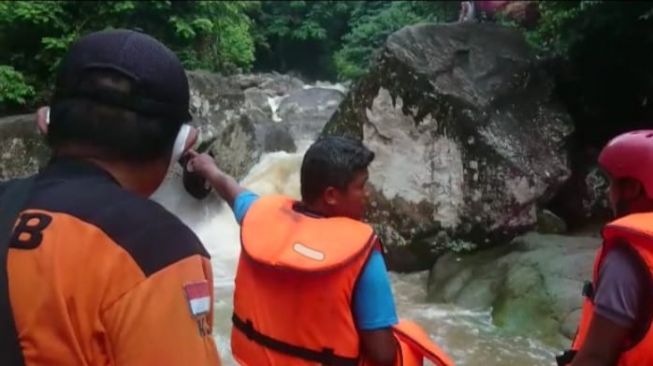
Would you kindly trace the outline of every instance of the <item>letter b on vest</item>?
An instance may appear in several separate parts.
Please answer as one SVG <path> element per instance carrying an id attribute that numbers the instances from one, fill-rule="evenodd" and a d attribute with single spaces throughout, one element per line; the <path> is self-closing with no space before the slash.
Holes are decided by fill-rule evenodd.
<path id="1" fill-rule="evenodd" d="M 34 249 L 40 245 L 43 239 L 43 232 L 49 225 L 52 221 L 52 217 L 41 213 L 26 213 L 21 215 L 17 225 L 14 229 L 10 242 L 10 247 L 18 249 Z"/>

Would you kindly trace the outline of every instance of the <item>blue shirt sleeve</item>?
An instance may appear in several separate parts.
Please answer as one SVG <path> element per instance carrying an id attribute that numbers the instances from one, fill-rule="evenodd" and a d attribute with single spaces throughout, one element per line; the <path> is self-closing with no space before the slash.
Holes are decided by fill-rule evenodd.
<path id="1" fill-rule="evenodd" d="M 237 223 L 241 224 L 247 212 L 251 206 L 255 201 L 259 199 L 258 195 L 250 191 L 244 191 L 239 194 L 234 201 L 233 210 Z"/>
<path id="2" fill-rule="evenodd" d="M 382 254 L 379 250 L 374 249 L 362 271 L 355 289 L 353 303 L 353 312 L 358 329 L 363 330 L 375 330 L 390 327 L 398 323 L 398 319 L 397 315 L 392 291 L 386 267 Z"/>

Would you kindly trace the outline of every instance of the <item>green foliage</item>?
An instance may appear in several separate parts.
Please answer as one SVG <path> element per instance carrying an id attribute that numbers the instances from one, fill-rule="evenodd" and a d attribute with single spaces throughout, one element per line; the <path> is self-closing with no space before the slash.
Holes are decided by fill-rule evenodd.
<path id="1" fill-rule="evenodd" d="M 271 69 L 283 72 L 295 70 L 309 77 L 318 78 L 322 77 L 333 78 L 335 73 L 331 59 L 333 54 L 340 45 L 342 36 L 348 31 L 350 18 L 353 11 L 365 3 L 361 1 L 263 1 L 260 12 L 254 17 L 257 28 L 256 33 L 260 35 L 258 39 L 257 68 L 267 70 Z"/>
<path id="2" fill-rule="evenodd" d="M 537 27 L 533 30 L 527 33 L 527 38 L 533 46 L 537 48 L 540 52 L 558 55 L 567 55 L 574 46 L 581 43 L 598 32 L 602 32 L 607 29 L 612 29 L 616 35 L 638 26 L 649 20 L 653 13 L 653 3 L 640 1 L 608 1 L 598 0 L 586 1 L 543 1 L 539 3 L 541 17 Z"/>
<path id="3" fill-rule="evenodd" d="M 458 9 L 458 2 L 439 2 L 406 1 L 402 2 L 377 2 L 368 2 L 366 6 L 357 8 L 352 17 L 352 30 L 343 37 L 343 46 L 334 54 L 334 60 L 338 72 L 338 76 L 342 79 L 350 79 L 358 77 L 365 73 L 374 54 L 381 46 L 389 35 L 405 26 L 423 22 L 446 22 L 455 19 Z"/>
<path id="4" fill-rule="evenodd" d="M 404 1 L 400 2 L 378 1 L 96 1 L 15 1 L 0 3 L 0 65 L 6 65 L 3 69 L 3 80 L 7 80 L 0 96 L 5 104 L 11 101 L 15 104 L 34 103 L 46 99 L 60 60 L 72 43 L 81 36 L 90 32 L 110 28 L 139 29 L 159 39 L 175 51 L 188 69 L 202 69 L 227 73 L 250 70 L 254 65 L 258 70 L 295 71 L 310 78 L 345 79 L 358 77 L 367 69 L 371 56 L 383 43 L 388 35 L 406 25 L 424 21 L 446 21 L 455 19 L 459 3 L 446 1 Z"/>
<path id="5" fill-rule="evenodd" d="M 559 75 L 558 88 L 561 96 L 576 123 L 576 134 L 583 142 L 599 147 L 618 132 L 636 128 L 649 128 L 653 117 L 653 45 L 652 26 L 653 3 L 642 1 L 543 1 L 539 3 L 541 17 L 538 26 L 527 33 L 527 38 L 543 56 L 562 58 L 566 69 Z"/>
<path id="6" fill-rule="evenodd" d="M 27 99 L 34 95 L 34 91 L 33 87 L 27 84 L 22 74 L 16 71 L 13 67 L 6 65 L 0 65 L 0 105 L 7 104 L 25 104 Z"/>
<path id="7" fill-rule="evenodd" d="M 119 1 L 89 2 L 67 1 L 0 1 L 0 63 L 3 67 L 3 80 L 7 80 L 0 97 L 5 105 L 9 101 L 19 104 L 45 98 L 60 59 L 71 43 L 82 35 L 106 28 L 138 28 L 161 40 L 175 51 L 188 69 L 203 69 L 225 73 L 255 70 L 288 72 L 295 71 L 310 78 L 353 79 L 365 73 L 373 57 L 390 34 L 405 26 L 422 22 L 455 22 L 460 8 L 459 2 L 451 1 L 155 1 Z M 527 39 L 543 54 L 573 56 L 583 45 L 609 30 L 608 39 L 635 42 L 631 37 L 647 39 L 651 36 L 633 31 L 653 20 L 653 3 L 600 1 L 539 1 L 541 18 L 538 26 L 526 32 Z M 517 26 L 499 15 L 498 21 L 507 25 Z"/>
<path id="8" fill-rule="evenodd" d="M 343 16 L 347 17 L 353 8 L 360 6 L 360 2 L 324 1 L 290 1 L 286 2 L 264 1 L 259 20 L 266 38 L 277 37 L 286 37 L 290 39 L 303 41 L 312 40 L 324 40 L 330 37 L 337 36 L 338 26 L 333 23 Z"/>
<path id="9" fill-rule="evenodd" d="M 229 73 L 240 69 L 249 70 L 254 60 L 254 38 L 248 13 L 258 8 L 259 2 L 229 1 L 122 1 L 118 2 L 38 1 L 16 1 L 0 3 L 0 64 L 10 65 L 19 74 L 25 75 L 25 82 L 34 86 L 40 91 L 47 90 L 60 59 L 74 40 L 87 33 L 108 28 L 122 28 L 139 29 L 162 41 L 176 52 L 188 69 L 204 69 Z M 0 94 L 0 98 L 10 98 Z"/>
<path id="10" fill-rule="evenodd" d="M 262 36 L 258 44 L 257 65 L 258 69 L 271 69 L 281 71 L 296 70 L 309 77 L 319 77 L 347 79 L 359 77 L 367 70 L 371 56 L 381 46 L 388 35 L 404 26 L 424 21 L 449 21 L 455 19 L 459 9 L 459 3 L 448 1 L 400 1 L 396 2 L 384 1 L 292 1 L 286 2 L 264 1 L 260 12 L 256 18 L 257 27 Z"/>
<path id="11" fill-rule="evenodd" d="M 188 12 L 179 12 L 174 8 L 169 14 L 169 23 L 173 25 L 175 30 L 175 35 L 170 41 L 172 48 L 177 52 L 187 68 L 192 69 L 203 69 L 226 72 L 233 72 L 239 69 L 248 70 L 254 61 L 254 39 L 251 33 L 251 22 L 246 12 L 259 6 L 254 2 L 237 2 L 196 2 Z"/>

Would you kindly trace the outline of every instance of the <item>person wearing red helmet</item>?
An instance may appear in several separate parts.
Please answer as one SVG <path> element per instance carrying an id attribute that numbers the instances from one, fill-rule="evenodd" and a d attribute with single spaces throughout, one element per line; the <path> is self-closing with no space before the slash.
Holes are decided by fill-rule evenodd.
<path id="1" fill-rule="evenodd" d="M 585 366 L 608 366 L 653 365 L 653 323 L 653 261 L 653 130 L 641 130 L 622 134 L 611 140 L 603 149 L 599 157 L 599 165 L 610 179 L 609 198 L 616 220 L 603 227 L 603 244 L 596 255 L 592 281 L 585 284 L 583 291 L 585 298 L 579 327 L 571 348 L 558 358 L 558 365 Z"/>

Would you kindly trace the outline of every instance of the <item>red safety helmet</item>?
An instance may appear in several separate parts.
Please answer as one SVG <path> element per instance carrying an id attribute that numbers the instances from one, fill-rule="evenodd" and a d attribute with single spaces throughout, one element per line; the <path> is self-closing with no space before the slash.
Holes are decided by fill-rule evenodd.
<path id="1" fill-rule="evenodd" d="M 638 130 L 622 134 L 614 138 L 604 147 L 599 156 L 598 162 L 601 168 L 613 179 L 631 178 L 639 181 L 642 185 L 648 197 L 653 199 L 653 130 Z"/>

